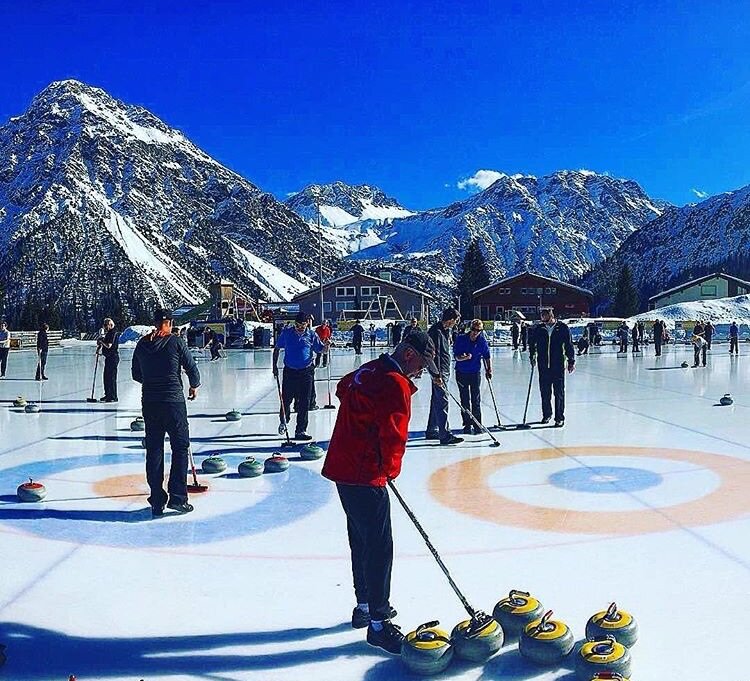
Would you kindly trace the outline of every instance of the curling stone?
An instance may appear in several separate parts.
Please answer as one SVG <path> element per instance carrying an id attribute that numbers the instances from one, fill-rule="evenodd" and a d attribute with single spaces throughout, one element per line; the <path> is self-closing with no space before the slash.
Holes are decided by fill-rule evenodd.
<path id="1" fill-rule="evenodd" d="M 321 458 L 325 455 L 325 451 L 318 445 L 314 443 L 308 443 L 301 448 L 300 453 L 301 458 L 306 461 L 317 460 Z"/>
<path id="2" fill-rule="evenodd" d="M 211 474 L 224 472 L 227 468 L 227 465 L 224 459 L 218 456 L 212 455 L 203 460 L 201 467 L 203 472 Z"/>
<path id="3" fill-rule="evenodd" d="M 733 399 L 731 395 L 732 394 L 725 394 L 719 401 L 722 406 L 729 406 L 733 404 Z"/>
<path id="4" fill-rule="evenodd" d="M 526 625 L 535 620 L 540 619 L 544 612 L 544 608 L 541 603 L 527 592 L 511 590 L 508 597 L 501 600 L 496 604 L 493 613 L 494 619 L 500 624 L 504 634 L 505 642 L 509 643 L 517 641 Z"/>
<path id="5" fill-rule="evenodd" d="M 27 401 L 23 396 L 19 396 L 14 400 L 13 405 L 15 407 L 24 407 L 27 405 Z"/>
<path id="6" fill-rule="evenodd" d="M 539 665 L 557 665 L 570 653 L 574 646 L 574 637 L 568 626 L 562 622 L 551 619 L 552 611 L 545 612 L 542 618 L 529 623 L 524 629 L 519 640 L 519 652 L 525 658 Z"/>
<path id="7" fill-rule="evenodd" d="M 24 408 L 25 413 L 38 413 L 41 411 L 41 407 L 36 403 L 33 402 L 26 404 Z"/>
<path id="8" fill-rule="evenodd" d="M 576 674 L 581 681 L 589 681 L 596 672 L 613 672 L 625 677 L 630 676 L 631 666 L 631 658 L 628 649 L 623 645 L 615 640 L 612 635 L 585 642 L 576 657 L 575 664 Z"/>
<path id="9" fill-rule="evenodd" d="M 631 681 L 629 679 L 616 672 L 611 672 L 606 671 L 602 672 L 598 672 L 594 674 L 590 681 Z"/>
<path id="10" fill-rule="evenodd" d="M 258 477 L 264 473 L 264 464 L 253 457 L 248 457 L 240 463 L 238 467 L 238 472 L 241 477 L 246 478 Z"/>
<path id="11" fill-rule="evenodd" d="M 272 454 L 272 456 L 266 459 L 264 463 L 264 473 L 276 473 L 285 471 L 289 468 L 290 464 L 288 459 L 280 453 L 276 452 Z"/>
<path id="12" fill-rule="evenodd" d="M 493 618 L 482 613 L 473 619 L 463 621 L 456 625 L 451 634 L 451 642 L 457 657 L 477 663 L 484 663 L 500 650 L 504 642 L 504 635 L 501 625 Z"/>
<path id="13" fill-rule="evenodd" d="M 688 362 L 687 361 L 683 361 L 681 364 L 681 367 L 684 368 L 688 368 L 689 366 Z"/>
<path id="14" fill-rule="evenodd" d="M 453 657 L 454 651 L 451 641 L 446 632 L 438 628 L 439 621 L 433 621 L 421 625 L 414 631 L 408 633 L 403 640 L 401 651 L 401 658 L 404 663 L 412 672 L 422 675 L 430 675 L 437 674 L 445 670 Z"/>
<path id="15" fill-rule="evenodd" d="M 17 491 L 17 496 L 21 502 L 38 502 L 44 499 L 47 493 L 45 486 L 41 483 L 35 482 L 30 478 L 29 481 L 18 486 Z"/>
<path id="16" fill-rule="evenodd" d="M 234 409 L 225 414 L 226 421 L 240 421 L 242 416 L 238 410 Z"/>
<path id="17" fill-rule="evenodd" d="M 138 416 L 135 420 L 131 422 L 130 427 L 131 431 L 138 432 L 145 431 L 145 423 L 143 417 Z"/>
<path id="18" fill-rule="evenodd" d="M 634 618 L 628 613 L 618 609 L 616 603 L 612 602 L 606 611 L 596 613 L 588 621 L 585 628 L 586 638 L 590 640 L 609 635 L 613 636 L 616 641 L 630 649 L 638 640 L 638 627 Z"/>

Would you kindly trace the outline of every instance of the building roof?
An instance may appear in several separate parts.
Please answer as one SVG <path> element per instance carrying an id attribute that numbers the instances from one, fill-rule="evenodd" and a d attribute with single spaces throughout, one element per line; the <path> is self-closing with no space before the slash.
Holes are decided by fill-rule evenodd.
<path id="1" fill-rule="evenodd" d="M 671 294 L 699 284 L 713 278 L 723 278 L 734 282 L 750 289 L 750 282 L 746 281 L 725 273 L 716 272 L 684 283 L 656 294 L 649 298 L 649 302 Z"/>
<path id="2" fill-rule="evenodd" d="M 324 282 L 323 287 L 325 289 L 343 282 L 353 277 L 362 277 L 370 280 L 376 283 L 388 285 L 420 295 L 433 301 L 434 297 L 423 291 L 406 286 L 397 282 L 379 278 L 368 274 L 357 272 L 350 272 L 330 281 Z M 296 300 L 306 296 L 315 291 L 320 290 L 319 285 L 308 289 L 294 296 L 291 300 Z"/>
<path id="3" fill-rule="evenodd" d="M 509 283 L 516 279 L 526 276 L 532 276 L 540 279 L 560 287 L 564 287 L 578 291 L 588 296 L 593 298 L 593 294 L 590 290 L 579 287 L 563 281 L 541 275 L 527 270 L 523 272 L 498 280 L 487 286 L 473 292 L 474 296 L 488 291 L 503 284 Z"/>

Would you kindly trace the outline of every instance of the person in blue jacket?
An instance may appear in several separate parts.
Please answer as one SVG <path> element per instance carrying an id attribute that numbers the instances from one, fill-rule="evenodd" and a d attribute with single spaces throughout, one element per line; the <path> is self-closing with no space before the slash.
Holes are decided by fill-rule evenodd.
<path id="1" fill-rule="evenodd" d="M 464 409 L 471 412 L 477 422 L 482 423 L 480 390 L 482 361 L 484 365 L 485 375 L 488 381 L 492 379 L 492 371 L 489 347 L 483 332 L 483 324 L 481 320 L 475 318 L 470 324 L 468 332 L 457 336 L 453 349 L 454 357 L 456 361 L 455 370 L 456 379 L 459 389 L 461 403 Z M 472 421 L 466 412 L 462 412 L 464 434 L 478 434 L 482 431 Z"/>

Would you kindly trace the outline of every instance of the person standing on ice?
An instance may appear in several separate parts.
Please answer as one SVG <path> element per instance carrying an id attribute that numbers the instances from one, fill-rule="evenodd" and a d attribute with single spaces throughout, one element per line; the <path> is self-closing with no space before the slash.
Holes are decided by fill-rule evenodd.
<path id="1" fill-rule="evenodd" d="M 355 354 L 360 355 L 362 354 L 362 345 L 363 339 L 364 329 L 360 323 L 359 319 L 356 319 L 354 324 L 351 329 L 352 335 L 352 345 L 355 351 Z"/>
<path id="2" fill-rule="evenodd" d="M 297 417 L 294 439 L 308 441 L 313 439 L 307 432 L 311 396 L 314 385 L 314 352 L 327 352 L 330 342 L 322 342 L 316 333 L 308 328 L 309 318 L 305 312 L 299 312 L 295 318 L 294 327 L 287 328 L 280 334 L 273 351 L 272 362 L 273 377 L 278 378 L 278 368 L 277 364 L 280 351 L 284 349 L 284 364 L 281 390 L 283 403 L 279 412 L 280 421 L 278 433 L 285 434 L 290 418 L 290 412 L 292 401 L 296 403 Z"/>
<path id="3" fill-rule="evenodd" d="M 521 331 L 520 326 L 518 320 L 513 320 L 511 327 L 511 332 L 512 346 L 513 350 L 518 350 L 519 346 L 520 332 Z"/>
<path id="4" fill-rule="evenodd" d="M 7 367 L 7 361 L 11 343 L 11 334 L 7 327 L 6 321 L 0 319 L 0 379 L 5 378 Z"/>
<path id="5" fill-rule="evenodd" d="M 356 602 L 351 622 L 353 628 L 367 628 L 366 642 L 394 654 L 400 653 L 403 636 L 398 626 L 391 621 L 397 614 L 390 604 L 390 592 L 393 557 L 393 543 L 387 482 L 398 477 L 406 447 L 411 410 L 411 399 L 417 388 L 411 379 L 419 377 L 425 369 L 434 374 L 438 371 L 434 363 L 435 349 L 431 339 L 422 330 L 415 330 L 389 354 L 385 353 L 342 378 L 335 391 L 341 403 L 321 474 L 335 483 L 346 518 Z"/>
<path id="6" fill-rule="evenodd" d="M 654 339 L 655 356 L 661 356 L 661 350 L 662 346 L 663 338 L 664 327 L 659 319 L 656 319 L 652 327 L 653 341 Z"/>
<path id="7" fill-rule="evenodd" d="M 707 356 L 707 343 L 704 336 L 705 331 L 701 322 L 698 322 L 694 328 L 691 341 L 693 345 L 694 355 L 694 359 L 693 368 L 697 368 L 700 364 L 702 358 L 702 366 L 706 368 Z"/>
<path id="8" fill-rule="evenodd" d="M 47 331 L 49 330 L 49 325 L 45 323 L 42 323 L 37 334 L 36 346 L 38 357 L 35 380 L 39 381 L 48 380 L 45 372 L 47 359 L 49 348 L 49 343 Z"/>
<path id="9" fill-rule="evenodd" d="M 438 375 L 433 377 L 429 416 L 424 439 L 431 440 L 439 440 L 442 445 L 451 445 L 460 443 L 464 439 L 454 435 L 450 430 L 448 423 L 449 399 L 448 401 L 447 387 L 450 374 L 451 358 L 451 352 L 450 333 L 461 317 L 455 308 L 450 307 L 443 312 L 441 321 L 434 323 L 427 332 L 435 347 L 435 363 L 438 369 Z"/>
<path id="10" fill-rule="evenodd" d="M 411 318 L 410 325 L 405 328 L 403 334 L 402 340 L 406 340 L 411 333 L 416 330 L 419 330 L 417 320 L 416 318 Z"/>
<path id="11" fill-rule="evenodd" d="M 376 346 L 376 329 L 375 324 L 371 322 L 369 327 L 370 337 L 369 335 L 370 344 L 370 348 L 375 348 Z"/>
<path id="12" fill-rule="evenodd" d="M 713 325 L 710 321 L 706 321 L 703 326 L 704 326 L 704 337 L 706 341 L 708 351 L 711 351 L 712 345 L 712 339 L 715 329 Z"/>
<path id="13" fill-rule="evenodd" d="M 538 366 L 539 384 L 542 407 L 542 424 L 549 423 L 553 415 L 552 404 L 552 394 L 554 390 L 554 414 L 556 427 L 565 426 L 565 374 L 575 371 L 575 353 L 569 327 L 561 321 L 556 321 L 553 310 L 548 308 L 541 311 L 541 323 L 532 329 L 529 340 L 530 364 Z"/>
<path id="14" fill-rule="evenodd" d="M 736 321 L 732 321 L 729 328 L 729 355 L 734 354 L 738 355 L 738 349 L 739 329 Z"/>
<path id="15" fill-rule="evenodd" d="M 461 403 L 465 411 L 462 412 L 464 434 L 472 434 L 477 435 L 481 433 L 481 429 L 472 422 L 467 413 L 470 412 L 478 423 L 482 423 L 480 390 L 481 380 L 481 367 L 484 362 L 485 376 L 489 382 L 492 378 L 492 371 L 489 347 L 483 332 L 483 324 L 481 320 L 475 318 L 470 325 L 468 333 L 459 334 L 453 348 L 453 352 L 456 362 L 455 372 L 456 380 L 459 390 Z"/>
<path id="16" fill-rule="evenodd" d="M 632 353 L 634 354 L 640 352 L 640 344 L 641 340 L 639 323 L 634 323 L 631 331 L 632 347 Z"/>
<path id="17" fill-rule="evenodd" d="M 528 337 L 528 333 L 529 331 L 528 326 L 523 320 L 520 323 L 521 328 L 520 329 L 521 351 L 525 353 L 527 349 Z"/>
<path id="18" fill-rule="evenodd" d="M 331 340 L 332 333 L 331 325 L 329 320 L 324 320 L 320 325 L 315 328 L 315 332 L 323 344 L 324 343 Z M 328 352 L 316 352 L 315 361 L 315 367 L 323 366 L 323 368 L 327 367 L 329 359 Z"/>
<path id="19" fill-rule="evenodd" d="M 119 360 L 119 335 L 115 327 L 114 321 L 110 318 L 105 318 L 103 322 L 104 336 L 97 339 L 98 350 L 104 358 L 104 369 L 103 374 L 104 396 L 100 401 L 105 402 L 118 402 L 117 380 Z"/>
<path id="20" fill-rule="evenodd" d="M 192 355 L 183 339 L 172 333 L 173 316 L 171 310 L 160 308 L 155 311 L 154 318 L 156 329 L 139 340 L 133 354 L 131 370 L 132 378 L 142 385 L 142 411 L 145 424 L 146 459 L 146 475 L 150 490 L 149 502 L 153 519 L 163 516 L 165 506 L 182 514 L 193 511 L 193 506 L 188 501 L 187 479 L 188 453 L 190 442 L 189 425 L 182 381 L 183 368 L 189 380 L 189 399 L 194 400 L 201 382 L 199 371 Z M 164 448 L 165 434 L 169 434 L 172 455 L 167 494 L 163 489 L 164 473 Z"/>

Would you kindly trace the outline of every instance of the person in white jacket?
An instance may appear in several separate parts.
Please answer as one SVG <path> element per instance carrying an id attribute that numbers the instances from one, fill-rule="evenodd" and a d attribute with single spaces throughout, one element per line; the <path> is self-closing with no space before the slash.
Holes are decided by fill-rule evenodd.
<path id="1" fill-rule="evenodd" d="M 10 331 L 8 329 L 5 321 L 0 321 L 0 379 L 4 378 L 6 374 L 8 354 L 10 349 L 11 337 Z"/>

